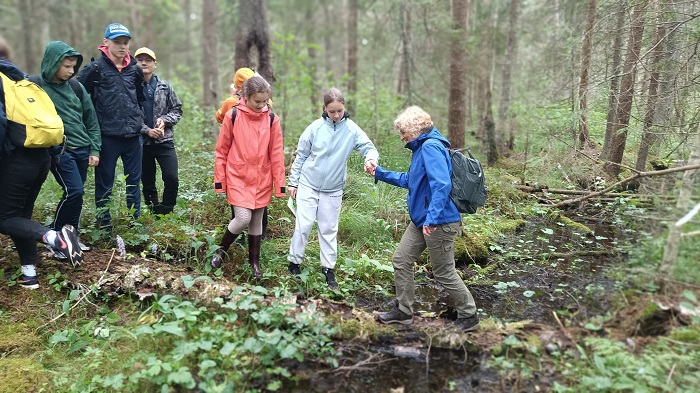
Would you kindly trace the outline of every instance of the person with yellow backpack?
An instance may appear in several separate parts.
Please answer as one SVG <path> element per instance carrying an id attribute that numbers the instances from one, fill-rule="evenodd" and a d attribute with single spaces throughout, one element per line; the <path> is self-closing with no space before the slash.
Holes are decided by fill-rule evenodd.
<path id="1" fill-rule="evenodd" d="M 59 231 L 52 230 L 31 219 L 34 205 L 42 185 L 48 175 L 50 160 L 47 147 L 28 147 L 29 136 L 51 134 L 54 127 L 36 125 L 39 119 L 55 124 L 60 124 L 60 135 L 63 136 L 63 125 L 53 106 L 47 109 L 39 105 L 48 99 L 45 92 L 33 84 L 28 84 L 23 73 L 10 60 L 11 51 L 4 39 L 0 36 L 0 123 L 0 186 L 4 192 L 0 201 L 0 233 L 10 236 L 16 247 L 21 265 L 21 273 L 18 278 L 18 283 L 22 288 L 35 289 L 39 287 L 36 271 L 39 260 L 37 242 L 44 243 L 64 253 L 75 267 L 83 261 L 83 254 L 78 243 L 77 233 L 73 225 L 66 225 Z M 22 104 L 17 102 L 23 99 L 29 106 L 38 105 L 29 112 L 34 114 L 33 122 L 19 123 Z M 24 100 L 22 93 L 30 89 L 37 94 Z M 18 134 L 25 142 L 17 144 Z"/>

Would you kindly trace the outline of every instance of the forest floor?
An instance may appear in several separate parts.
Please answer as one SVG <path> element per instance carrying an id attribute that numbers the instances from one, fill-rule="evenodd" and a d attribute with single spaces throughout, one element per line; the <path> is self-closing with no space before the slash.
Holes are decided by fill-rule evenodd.
<path id="1" fill-rule="evenodd" d="M 455 317 L 446 292 L 428 275 L 418 280 L 416 314 L 412 325 L 384 327 L 374 321 L 376 313 L 390 308 L 389 299 L 356 299 L 354 306 L 340 297 L 307 300 L 301 293 L 291 294 L 291 300 L 302 306 L 312 303 L 350 333 L 336 338 L 336 344 L 343 354 L 338 368 L 309 363 L 295 363 L 286 365 L 297 378 L 283 387 L 285 391 L 350 391 L 354 392 L 473 391 L 488 392 L 517 391 L 550 391 L 553 382 L 561 378 L 552 362 L 541 362 L 526 379 L 520 372 L 499 372 L 485 365 L 490 356 L 505 353 L 538 362 L 540 358 L 572 350 L 586 337 L 606 337 L 626 343 L 630 351 L 642 351 L 647 342 L 670 331 L 672 327 L 689 323 L 691 310 L 683 309 L 678 290 L 668 287 L 667 296 L 635 295 L 634 299 L 626 297 L 628 283 L 616 268 L 624 258 L 610 243 L 615 234 L 595 234 L 597 230 L 611 231 L 610 226 L 596 228 L 582 238 L 606 239 L 560 253 L 550 247 L 551 253 L 501 260 L 497 270 L 480 272 L 479 284 L 470 286 L 481 315 L 481 329 L 473 333 L 463 333 L 452 327 L 450 319 Z M 106 300 L 127 294 L 146 303 L 156 294 L 162 296 L 166 293 L 210 303 L 216 298 L 226 298 L 237 285 L 223 277 L 192 280 L 193 269 L 129 254 L 123 258 L 113 250 L 93 250 L 85 253 L 85 261 L 77 268 L 55 260 L 42 248 L 40 274 L 53 274 L 55 285 L 43 285 L 33 297 L 17 286 L 0 285 L 0 303 L 4 309 L 16 312 L 12 318 L 17 319 L 27 307 L 42 308 L 49 324 L 62 316 L 51 301 L 35 301 L 43 297 L 50 300 L 62 288 L 92 288 L 103 295 Z M 0 266 L 8 279 L 16 259 L 8 238 L 3 236 L 0 254 Z M 516 235 L 518 239 L 536 238 L 544 223 L 532 222 Z M 0 347 L 0 353 L 11 353 L 14 344 L 5 342 Z M 462 273 L 474 277 L 473 267 L 460 266 Z M 571 238 L 562 238 L 547 245 L 570 244 Z M 516 244 L 515 237 L 503 241 L 503 246 Z M 591 318 L 604 314 L 609 316 L 592 323 Z M 532 244 L 537 249 L 545 248 L 544 244 Z"/>

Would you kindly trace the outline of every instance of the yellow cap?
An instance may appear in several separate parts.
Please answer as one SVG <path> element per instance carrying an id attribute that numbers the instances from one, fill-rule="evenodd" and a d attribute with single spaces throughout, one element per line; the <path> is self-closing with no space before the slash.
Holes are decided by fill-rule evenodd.
<path id="1" fill-rule="evenodd" d="M 236 87 L 241 88 L 243 83 L 249 79 L 255 74 L 253 70 L 249 68 L 245 67 L 237 70 L 236 74 L 235 74 L 233 82 Z"/>
<path id="2" fill-rule="evenodd" d="M 137 49 L 134 55 L 134 57 L 138 57 L 141 54 L 145 54 L 149 56 L 154 60 L 156 60 L 157 59 L 155 53 L 150 49 L 146 47 L 142 47 L 138 49 Z"/>

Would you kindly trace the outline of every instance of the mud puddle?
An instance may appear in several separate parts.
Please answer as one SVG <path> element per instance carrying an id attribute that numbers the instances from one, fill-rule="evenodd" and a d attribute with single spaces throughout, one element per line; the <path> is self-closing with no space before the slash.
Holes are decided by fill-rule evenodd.
<path id="1" fill-rule="evenodd" d="M 574 229 L 542 219 L 529 222 L 515 234 L 507 237 L 494 247 L 494 251 L 486 266 L 462 266 L 458 267 L 469 280 L 478 283 L 468 286 L 478 307 L 480 318 L 504 322 L 528 320 L 538 324 L 556 326 L 556 318 L 572 322 L 603 313 L 609 309 L 617 288 L 616 284 L 621 278 L 613 268 L 626 257 L 619 252 L 618 240 L 625 239 L 622 227 L 585 223 L 591 231 L 580 228 Z M 475 353 L 470 356 L 459 350 L 433 349 L 426 357 L 427 343 L 419 340 L 400 353 L 396 352 L 397 344 L 366 348 L 384 361 L 371 367 L 358 367 L 352 373 L 340 374 L 347 383 L 338 391 L 359 392 L 466 392 L 477 391 L 481 392 L 502 391 L 508 384 L 493 370 L 486 367 L 485 354 Z M 417 280 L 415 313 L 426 320 L 447 321 L 456 317 L 450 298 L 442 287 L 429 277 Z M 288 391 L 327 391 L 312 385 L 300 385 Z M 549 381 L 535 380 L 533 384 L 549 385 Z M 486 334 L 483 330 L 474 334 L 477 339 Z M 405 356 L 411 352 L 416 356 Z"/>

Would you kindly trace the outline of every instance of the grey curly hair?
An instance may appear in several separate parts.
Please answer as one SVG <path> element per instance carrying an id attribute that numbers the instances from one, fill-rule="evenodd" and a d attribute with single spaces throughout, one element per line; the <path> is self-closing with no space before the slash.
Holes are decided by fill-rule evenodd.
<path id="1" fill-rule="evenodd" d="M 430 115 L 420 107 L 416 106 L 410 106 L 400 113 L 394 122 L 394 129 L 399 132 L 406 134 L 412 139 L 413 139 L 422 133 L 428 131 L 433 128 L 433 123 Z"/>

